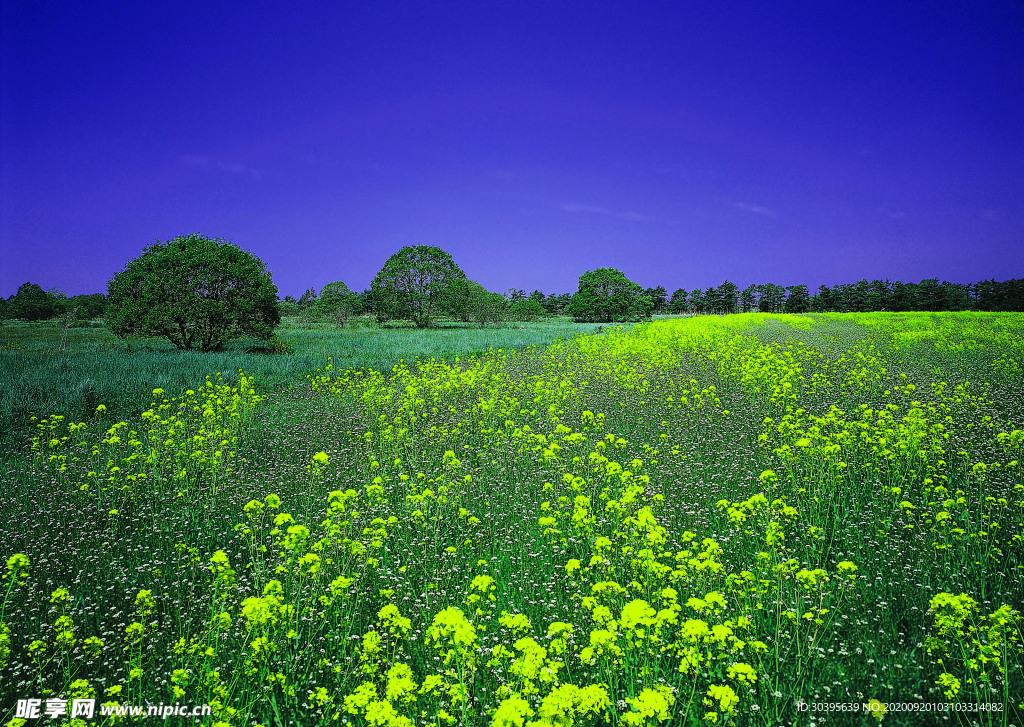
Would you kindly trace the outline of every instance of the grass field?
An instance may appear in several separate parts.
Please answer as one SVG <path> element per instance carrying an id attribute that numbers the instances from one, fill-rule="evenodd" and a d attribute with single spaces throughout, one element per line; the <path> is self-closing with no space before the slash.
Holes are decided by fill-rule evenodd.
<path id="1" fill-rule="evenodd" d="M 0 434 L 0 444 L 26 432 L 24 425 L 32 415 L 58 413 L 79 419 L 91 413 L 102 402 L 112 417 L 129 417 L 149 405 L 151 389 L 159 387 L 174 393 L 201 384 L 206 375 L 221 371 L 229 381 L 236 381 L 239 369 L 255 376 L 262 387 L 286 387 L 325 365 L 330 356 L 338 366 L 386 370 L 403 359 L 411 361 L 418 357 L 450 357 L 483 353 L 491 347 L 511 349 L 547 343 L 559 337 L 595 331 L 596 325 L 576 324 L 565 318 L 527 324 L 511 324 L 501 327 L 476 328 L 453 322 L 440 329 L 420 330 L 399 327 L 377 328 L 366 319 L 355 318 L 345 327 L 302 328 L 299 319 L 286 319 L 275 335 L 290 348 L 291 354 L 276 354 L 264 341 L 236 340 L 222 353 L 179 353 L 169 342 L 159 339 L 118 340 L 96 321 L 91 327 L 65 328 L 53 322 L 30 324 L 8 322 L 0 328 Z"/>
<path id="2" fill-rule="evenodd" d="M 92 698 L 111 705 L 212 704 L 209 718 L 181 718 L 180 724 L 269 725 L 1024 724 L 1024 317 L 1017 314 L 833 314 L 680 318 L 547 343 L 570 328 L 450 332 L 282 332 L 296 347 L 295 368 L 240 351 L 194 360 L 150 350 L 126 381 L 107 390 L 112 363 L 67 365 L 69 381 L 92 369 L 99 388 L 141 413 L 116 415 L 111 411 L 36 421 L 37 440 L 23 456 L 8 456 L 0 483 L 0 556 L 8 563 L 0 597 L 0 720 L 13 719 L 17 699 Z M 37 381 L 60 376 L 32 359 L 3 328 L 5 381 Z M 215 376 L 246 359 L 254 378 Z M 445 356 L 412 363 L 408 351 Z"/>

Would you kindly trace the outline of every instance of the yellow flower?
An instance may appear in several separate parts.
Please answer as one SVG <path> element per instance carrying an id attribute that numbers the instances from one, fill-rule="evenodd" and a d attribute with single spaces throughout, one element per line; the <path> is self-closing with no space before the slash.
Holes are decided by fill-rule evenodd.
<path id="1" fill-rule="evenodd" d="M 707 691 L 706 696 L 703 700 L 706 705 L 712 707 L 717 707 L 719 712 L 730 714 L 735 713 L 735 708 L 739 703 L 739 698 L 732 689 L 731 687 L 724 685 L 711 685 Z"/>
<path id="2" fill-rule="evenodd" d="M 747 683 L 752 684 L 757 681 L 757 674 L 753 667 L 745 663 L 740 662 L 728 667 L 726 674 L 728 678 Z"/>
<path id="3" fill-rule="evenodd" d="M 656 719 L 658 723 L 668 721 L 671 717 L 671 708 L 675 701 L 675 695 L 669 687 L 662 685 L 658 685 L 653 688 L 645 688 L 637 697 L 626 700 L 633 710 L 622 715 L 622 722 L 627 725 L 645 725 L 648 717 Z"/>
<path id="4" fill-rule="evenodd" d="M 535 712 L 519 694 L 513 694 L 501 702 L 496 710 L 491 723 L 493 727 L 524 727 L 526 720 L 532 717 Z"/>
<path id="5" fill-rule="evenodd" d="M 431 625 L 428 629 L 427 636 L 428 640 L 432 640 L 436 646 L 440 647 L 440 641 L 447 636 L 457 645 L 466 647 L 471 646 L 476 642 L 476 628 L 465 617 L 464 613 L 456 607 L 448 607 L 435 616 Z"/>
<path id="6" fill-rule="evenodd" d="M 630 602 L 624 606 L 621 613 L 620 622 L 624 629 L 635 629 L 639 626 L 649 626 L 657 622 L 655 610 L 645 601 L 641 599 L 637 599 Z"/>
<path id="7" fill-rule="evenodd" d="M 887 709 L 885 704 L 876 699 L 872 699 L 867 702 L 866 709 L 877 721 L 882 721 L 887 713 Z"/>

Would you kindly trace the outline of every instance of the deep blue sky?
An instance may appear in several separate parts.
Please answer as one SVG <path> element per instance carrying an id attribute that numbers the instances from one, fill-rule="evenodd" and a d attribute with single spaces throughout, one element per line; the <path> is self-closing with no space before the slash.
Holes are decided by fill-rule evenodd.
<path id="1" fill-rule="evenodd" d="M 644 286 L 705 287 L 722 283 L 834 284 L 863 278 L 975 280 L 1024 277 L 1024 7 L 1020 0 L 975 2 L 689 2 L 339 2 L 135 2 L 2 0 L 0 295 L 8 296 L 27 280 L 75 294 L 105 291 L 107 280 L 152 241 L 194 232 L 231 241 L 265 259 L 283 295 L 341 280 L 357 290 L 366 287 L 388 256 L 407 244 L 439 245 L 485 288 L 571 292 L 585 269 L 614 266 Z"/>

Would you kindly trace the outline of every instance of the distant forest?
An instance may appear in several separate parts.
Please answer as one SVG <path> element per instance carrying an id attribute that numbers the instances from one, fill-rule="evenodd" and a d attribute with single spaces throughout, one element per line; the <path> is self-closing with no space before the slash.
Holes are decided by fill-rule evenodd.
<path id="1" fill-rule="evenodd" d="M 990 280 L 965 285 L 929 278 L 917 283 L 863 279 L 855 283 L 819 287 L 813 295 L 806 285 L 784 286 L 773 284 L 750 285 L 742 290 L 728 280 L 716 287 L 690 290 L 679 288 L 669 294 L 663 286 L 643 289 L 642 294 L 649 301 L 652 314 L 724 314 L 742 312 L 796 313 L 811 312 L 928 311 L 1024 311 L 1024 279 Z M 69 297 L 56 288 L 45 290 L 35 283 L 24 283 L 16 294 L 0 301 L 0 321 L 17 319 L 35 321 L 59 318 L 89 320 L 103 317 L 106 299 L 102 293 Z M 528 294 L 523 290 L 511 289 L 504 293 L 512 318 L 533 318 L 539 315 L 564 315 L 574 293 L 546 294 L 537 289 Z M 286 294 L 279 302 L 281 316 L 307 315 L 317 310 L 318 294 L 313 287 L 297 298 Z M 372 315 L 375 308 L 372 292 L 368 290 L 352 293 L 358 300 L 358 309 Z"/>

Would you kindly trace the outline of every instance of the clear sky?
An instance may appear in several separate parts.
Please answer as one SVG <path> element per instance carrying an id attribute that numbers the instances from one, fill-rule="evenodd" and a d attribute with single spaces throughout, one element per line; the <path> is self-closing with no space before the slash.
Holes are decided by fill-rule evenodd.
<path id="1" fill-rule="evenodd" d="M 643 286 L 705 287 L 722 283 L 832 284 L 874 278 L 963 282 L 1024 276 L 1024 1 L 905 2 L 673 1 L 417 2 L 65 2 L 2 0 L 0 295 L 9 296 L 26 280 L 73 294 L 105 291 L 108 279 L 152 242 L 194 232 L 231 241 L 265 260 L 283 296 L 338 280 L 363 290 L 390 255 L 405 245 L 437 245 L 450 252 L 468 276 L 492 290 L 572 292 L 585 269 L 614 266 Z"/>

